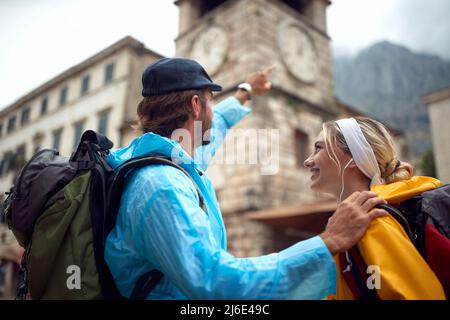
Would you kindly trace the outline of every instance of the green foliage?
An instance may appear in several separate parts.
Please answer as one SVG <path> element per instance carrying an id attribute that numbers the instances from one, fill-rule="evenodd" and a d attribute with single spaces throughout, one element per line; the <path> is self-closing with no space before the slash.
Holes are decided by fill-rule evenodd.
<path id="1" fill-rule="evenodd" d="M 431 149 L 424 153 L 421 159 L 421 166 L 420 164 L 423 174 L 423 175 L 435 177 L 437 176 L 434 158 L 433 150 Z"/>

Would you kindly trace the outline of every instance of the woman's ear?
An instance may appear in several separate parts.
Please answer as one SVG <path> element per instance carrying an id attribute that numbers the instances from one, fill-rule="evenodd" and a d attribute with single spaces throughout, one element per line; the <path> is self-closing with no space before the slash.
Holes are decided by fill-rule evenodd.
<path id="1" fill-rule="evenodd" d="M 352 160 L 349 166 L 349 168 L 357 168 L 357 165 L 353 158 L 350 160 Z"/>
<path id="2" fill-rule="evenodd" d="M 355 168 L 356 166 L 356 164 L 353 158 L 351 158 L 344 167 L 344 170 L 349 167 L 351 168 Z"/>

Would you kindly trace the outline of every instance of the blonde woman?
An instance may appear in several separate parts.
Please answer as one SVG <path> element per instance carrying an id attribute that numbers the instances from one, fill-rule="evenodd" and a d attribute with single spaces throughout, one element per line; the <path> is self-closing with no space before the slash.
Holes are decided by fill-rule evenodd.
<path id="1" fill-rule="evenodd" d="M 371 190 L 377 192 L 379 196 L 387 200 L 401 197 L 405 198 L 439 186 L 439 180 L 428 177 L 413 177 L 413 167 L 397 158 L 392 138 L 385 127 L 381 123 L 369 118 L 358 117 L 326 122 L 314 145 L 314 151 L 304 163 L 311 173 L 311 190 L 334 195 L 339 204 L 355 191 Z M 357 266 L 349 258 L 348 253 L 335 256 L 338 278 L 335 299 L 375 298 L 384 299 L 445 299 L 443 288 L 436 276 L 416 249 L 401 226 L 391 215 L 375 219 L 357 246 L 358 259 L 362 259 L 365 265 L 374 267 L 373 271 L 378 273 L 379 279 L 372 291 L 368 291 L 370 296 L 356 290 L 354 281 L 345 274 Z M 334 223 L 331 217 L 329 224 Z"/>

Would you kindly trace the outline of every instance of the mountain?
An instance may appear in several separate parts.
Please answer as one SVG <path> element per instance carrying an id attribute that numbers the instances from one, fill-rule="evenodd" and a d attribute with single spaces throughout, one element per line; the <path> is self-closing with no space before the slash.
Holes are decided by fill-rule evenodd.
<path id="1" fill-rule="evenodd" d="M 431 149 L 431 141 L 427 108 L 420 99 L 423 95 L 450 85 L 450 62 L 433 55 L 415 53 L 404 47 L 384 41 L 376 44 L 360 52 L 357 56 L 352 58 L 337 56 L 333 57 L 335 82 L 337 98 L 342 101 L 369 115 L 373 116 L 394 127 L 404 131 L 409 148 L 413 156 L 418 156 Z"/>

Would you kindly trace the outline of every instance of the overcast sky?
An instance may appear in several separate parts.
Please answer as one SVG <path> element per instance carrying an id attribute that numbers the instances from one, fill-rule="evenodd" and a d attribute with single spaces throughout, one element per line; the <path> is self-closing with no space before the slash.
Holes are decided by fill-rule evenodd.
<path id="1" fill-rule="evenodd" d="M 130 35 L 142 42 L 149 48 L 166 56 L 173 56 L 175 49 L 173 40 L 178 32 L 178 11 L 172 0 L 0 0 L 0 109 L 12 103 L 25 94 L 72 66 L 84 60 L 125 36 Z M 341 54 L 354 55 L 361 49 L 381 40 L 387 40 L 404 45 L 417 52 L 434 53 L 450 61 L 450 0 L 334 0 L 328 10 L 328 28 L 334 48 Z"/>

